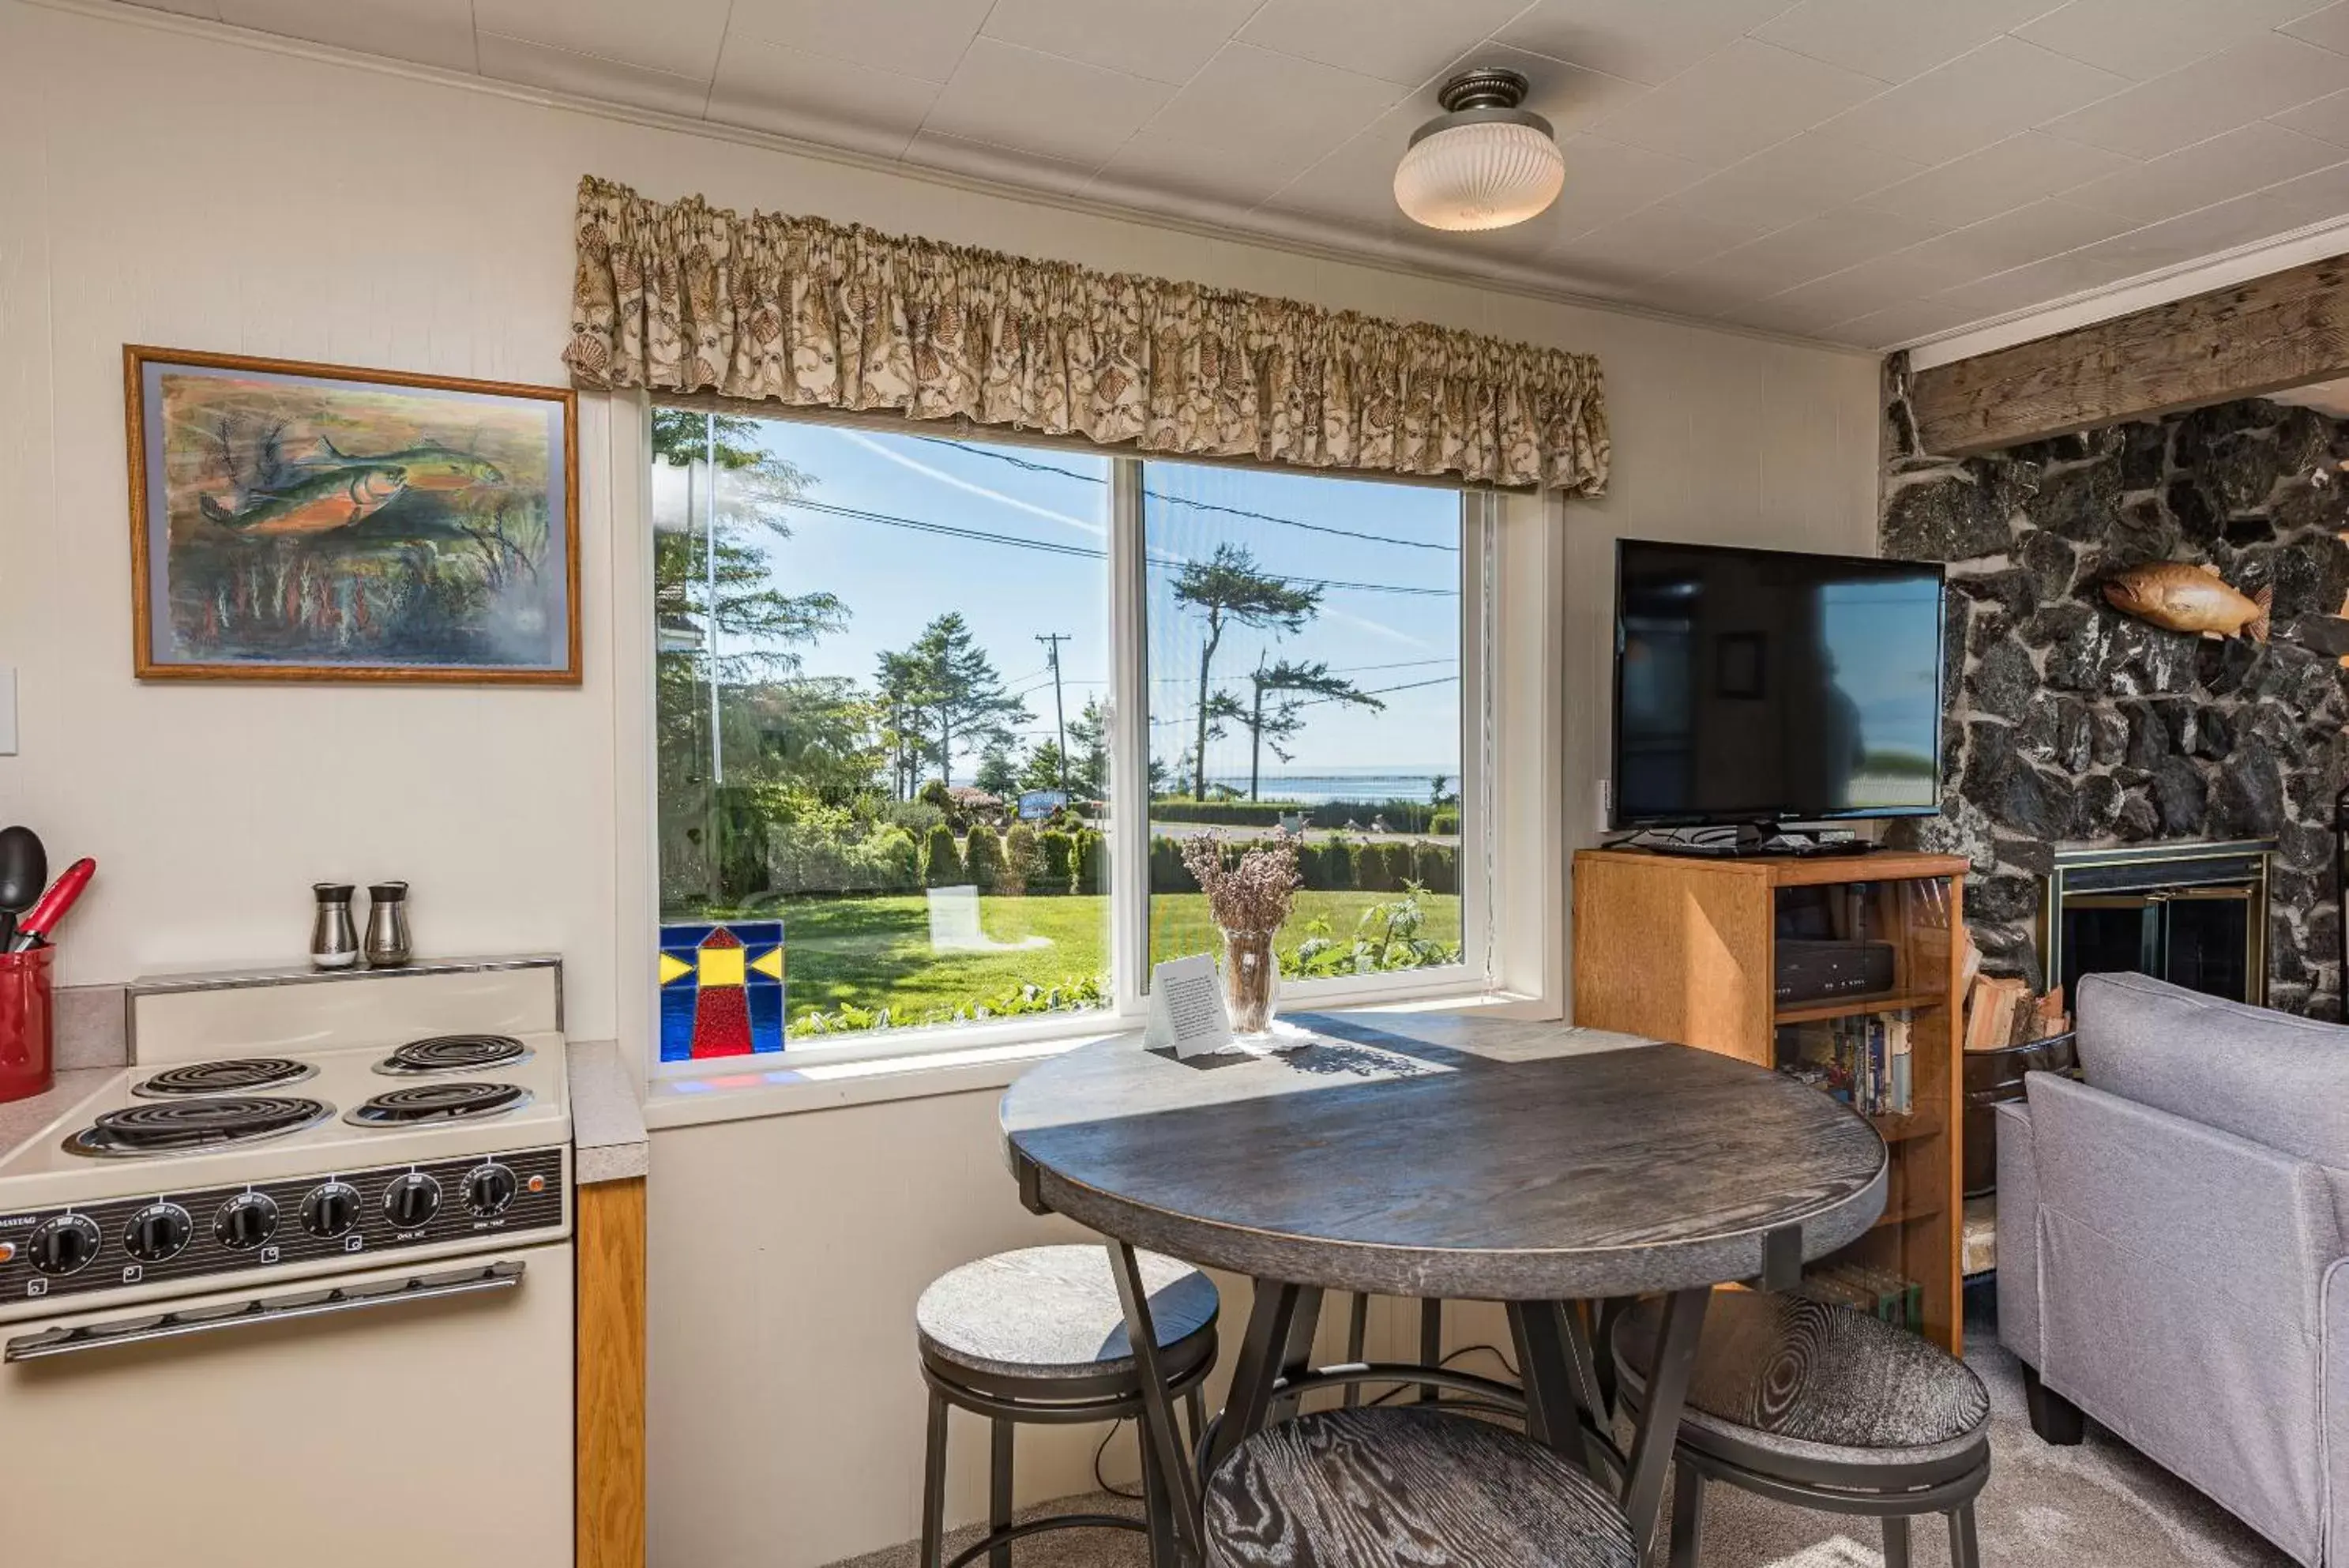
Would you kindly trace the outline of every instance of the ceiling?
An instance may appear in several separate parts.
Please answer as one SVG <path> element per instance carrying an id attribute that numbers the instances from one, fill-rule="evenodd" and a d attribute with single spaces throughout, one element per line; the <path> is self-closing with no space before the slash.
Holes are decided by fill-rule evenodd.
<path id="1" fill-rule="evenodd" d="M 791 137 L 881 158 L 1440 269 L 1872 348 L 1905 344 L 2349 214 L 2349 0 L 147 0 L 148 5 L 274 33 Z M 1436 112 L 1435 84 L 1470 61 L 1518 68 L 1563 140 L 1569 177 L 1559 202 L 1533 223 L 1485 234 L 1439 234 L 1413 226 L 1394 209 L 1391 176 L 1411 130 Z"/>

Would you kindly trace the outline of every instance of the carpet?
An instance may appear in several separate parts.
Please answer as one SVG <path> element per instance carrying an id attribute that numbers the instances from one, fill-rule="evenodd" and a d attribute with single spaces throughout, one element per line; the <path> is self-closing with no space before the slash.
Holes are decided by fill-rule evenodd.
<path id="1" fill-rule="evenodd" d="M 2087 1442 L 2075 1448 L 2054 1448 L 2041 1442 L 2028 1427 L 2018 1364 L 1985 1325 L 1969 1327 L 1969 1362 L 1985 1380 L 1992 1399 L 1992 1475 L 1976 1507 L 1983 1561 L 1993 1568 L 2289 1568 L 2292 1560 L 2194 1490 L 2091 1422 Z M 1801 1510 L 1717 1486 L 1708 1490 L 1704 1568 L 1881 1568 L 1880 1537 L 1874 1521 Z M 1139 1534 L 1102 1531 L 1050 1532 L 1013 1546 L 1014 1568 L 1147 1568 L 1147 1555 Z M 1916 1568 L 1947 1568 L 1947 1531 L 1938 1519 L 1923 1519 L 1911 1527 Z M 1021 1518 L 1061 1511 L 1137 1512 L 1137 1503 L 1098 1494 L 1039 1506 Z M 910 1542 L 835 1564 L 835 1568 L 917 1568 L 917 1543 Z M 981 1533 L 974 1525 L 949 1536 L 947 1559 Z M 1661 1541 L 1652 1561 L 1664 1560 Z"/>

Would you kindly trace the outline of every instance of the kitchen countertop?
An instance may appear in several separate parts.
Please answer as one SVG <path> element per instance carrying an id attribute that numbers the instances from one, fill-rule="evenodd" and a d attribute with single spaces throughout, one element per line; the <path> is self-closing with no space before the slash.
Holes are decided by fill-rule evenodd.
<path id="1" fill-rule="evenodd" d="M 52 1089 L 29 1098 L 0 1104 L 0 1160 L 12 1156 L 57 1116 L 117 1073 L 119 1069 L 106 1067 L 57 1070 Z"/>
<path id="2" fill-rule="evenodd" d="M 566 1059 L 574 1153 L 574 1181 L 582 1186 L 641 1178 L 649 1170 L 649 1142 L 637 1092 L 613 1041 L 574 1042 L 567 1046 Z"/>

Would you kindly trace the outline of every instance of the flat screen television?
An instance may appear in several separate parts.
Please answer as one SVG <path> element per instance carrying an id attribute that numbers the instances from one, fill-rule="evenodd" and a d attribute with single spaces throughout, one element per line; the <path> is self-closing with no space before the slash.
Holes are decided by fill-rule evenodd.
<path id="1" fill-rule="evenodd" d="M 1611 822 L 1618 827 L 1742 825 L 1926 815 L 1939 810 L 1943 571 L 1932 564 L 1624 539 L 1617 547 Z"/>

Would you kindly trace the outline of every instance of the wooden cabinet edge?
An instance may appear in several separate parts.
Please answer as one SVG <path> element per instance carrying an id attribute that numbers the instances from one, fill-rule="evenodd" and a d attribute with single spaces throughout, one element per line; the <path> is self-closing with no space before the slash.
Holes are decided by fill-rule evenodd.
<path id="1" fill-rule="evenodd" d="M 578 1568 L 643 1568 L 646 1559 L 646 1181 L 640 1177 L 578 1188 L 575 1247 L 575 1563 Z"/>

